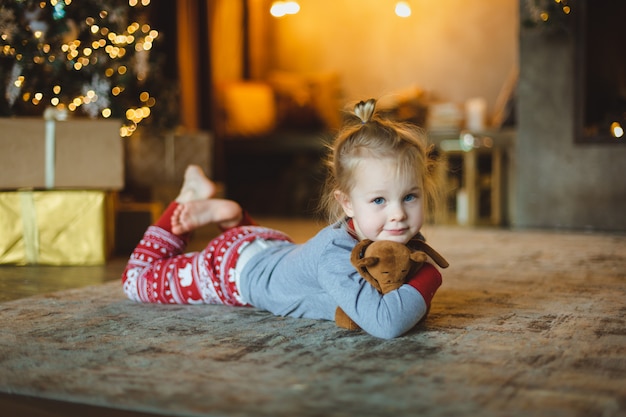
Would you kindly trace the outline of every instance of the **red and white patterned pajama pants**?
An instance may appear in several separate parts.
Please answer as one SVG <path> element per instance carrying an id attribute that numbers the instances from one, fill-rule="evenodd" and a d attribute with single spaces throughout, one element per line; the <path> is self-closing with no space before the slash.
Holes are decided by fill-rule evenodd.
<path id="1" fill-rule="evenodd" d="M 132 253 L 122 277 L 124 291 L 129 298 L 136 301 L 151 303 L 190 304 L 223 304 L 235 306 L 243 306 L 247 305 L 242 299 L 236 284 L 234 274 L 237 261 L 242 250 L 255 239 L 291 241 L 289 237 L 282 232 L 254 225 L 250 218 L 246 215 L 243 222 L 236 227 L 226 230 L 213 240 L 200 252 L 184 253 L 188 239 L 188 234 L 179 237 L 171 232 L 171 216 L 178 203 L 171 203 L 156 224 L 148 228 L 142 239 Z"/>

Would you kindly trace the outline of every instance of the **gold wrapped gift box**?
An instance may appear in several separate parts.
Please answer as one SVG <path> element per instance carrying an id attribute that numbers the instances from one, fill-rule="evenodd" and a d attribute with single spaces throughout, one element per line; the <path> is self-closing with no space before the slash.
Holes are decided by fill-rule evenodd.
<path id="1" fill-rule="evenodd" d="M 20 191 L 0 192 L 0 264 L 97 265 L 105 263 L 112 249 L 114 222 L 113 198 L 112 193 L 104 191 L 78 190 L 66 190 L 62 191 Z"/>

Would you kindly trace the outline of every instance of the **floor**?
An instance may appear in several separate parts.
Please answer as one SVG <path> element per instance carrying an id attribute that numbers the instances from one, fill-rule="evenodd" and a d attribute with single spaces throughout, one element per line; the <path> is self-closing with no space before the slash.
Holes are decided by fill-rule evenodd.
<path id="1" fill-rule="evenodd" d="M 0 302 L 24 298 L 35 295 L 99 284 L 112 281 L 119 280 L 127 261 L 127 256 L 116 254 L 103 266 L 73 266 L 69 267 L 33 265 L 22 266 L 0 265 Z M 62 417 L 73 416 L 110 417 L 151 417 L 156 415 L 73 403 L 0 393 L 0 414 L 15 417 Z M 306 219 L 293 219 L 259 218 L 258 222 L 266 226 L 288 231 L 295 242 L 303 242 L 315 233 L 321 227 L 318 221 Z M 209 229 L 204 229 L 197 232 L 190 242 L 189 250 L 198 250 L 216 231 Z"/>
<path id="2" fill-rule="evenodd" d="M 0 266 L 1 300 L 18 300 L 2 304 L 3 330 L 0 334 L 0 378 L 5 387 L 30 387 L 34 390 L 3 389 L 0 399 L 0 415 L 39 417 L 81 416 L 146 417 L 174 414 L 176 402 L 218 411 L 209 415 L 231 416 L 286 415 L 306 403 L 310 415 L 412 415 L 418 408 L 425 416 L 483 416 L 626 417 L 626 306 L 626 236 L 538 231 L 514 232 L 492 229 L 441 228 L 426 230 L 429 240 L 451 263 L 428 319 L 408 336 L 386 342 L 338 330 L 334 324 L 280 319 L 250 310 L 177 308 L 177 314 L 164 314 L 164 310 L 127 303 L 122 294 L 108 294 L 104 288 L 115 289 L 126 260 L 118 256 L 102 267 Z M 264 220 L 262 224 L 289 232 L 297 242 L 304 241 L 322 226 L 314 221 Z M 53 295 L 22 302 L 29 295 L 107 282 L 80 290 L 80 303 Z M 75 403 L 7 394 L 18 392 L 34 396 L 49 388 L 52 380 L 55 389 L 87 396 L 48 397 L 71 401 Z M 156 404 L 153 408 L 129 407 L 142 413 L 108 408 L 129 400 L 128 392 L 133 391 L 132 400 L 142 404 Z M 190 249 L 197 249 L 210 231 L 197 234 Z M 180 370 L 180 361 L 170 361 L 183 355 L 193 367 Z M 206 388 L 206 374 L 222 383 Z M 106 397 L 117 401 L 93 402 L 89 407 L 83 401 Z M 179 397 L 179 393 L 199 391 L 197 397 Z M 109 352 L 126 352 L 111 363 Z M 374 408 L 391 410 L 395 413 L 376 413 Z M 149 414 L 156 410 L 171 410 L 167 414 Z M 140 389 L 136 375 L 144 375 Z M 236 391 L 235 401 L 225 394 Z"/>
<path id="3" fill-rule="evenodd" d="M 0 265 L 0 302 L 17 299 L 39 294 L 92 285 L 120 279 L 123 270 L 127 261 L 127 255 L 116 254 L 107 261 L 106 265 L 96 266 L 73 266 L 69 267 L 55 266 L 29 265 L 16 267 L 11 265 Z M 321 226 L 317 220 L 301 219 L 256 218 L 257 221 L 265 226 L 287 231 L 295 242 L 303 242 L 313 235 Z M 211 236 L 215 234 L 215 230 L 207 228 L 198 231 L 193 237 L 189 246 L 189 250 L 199 250 Z"/>

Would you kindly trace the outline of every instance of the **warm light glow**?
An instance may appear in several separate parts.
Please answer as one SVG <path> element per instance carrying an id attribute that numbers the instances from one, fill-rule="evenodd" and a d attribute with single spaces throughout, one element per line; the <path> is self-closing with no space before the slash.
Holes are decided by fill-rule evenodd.
<path id="1" fill-rule="evenodd" d="M 156 40 L 161 34 L 147 23 L 131 22 L 124 25 L 126 29 L 119 27 L 108 27 L 107 18 L 112 17 L 111 22 L 118 23 L 108 10 L 97 9 L 92 10 L 79 21 L 73 19 L 68 23 L 67 31 L 60 37 L 55 28 L 46 24 L 26 28 L 31 38 L 19 39 L 18 48 L 7 43 L 12 40 L 12 26 L 7 28 L 11 31 L 0 30 L 0 57 L 7 57 L 19 64 L 14 71 L 26 72 L 22 75 L 18 73 L 5 80 L 5 86 L 12 90 L 12 101 L 18 100 L 35 105 L 45 104 L 68 109 L 73 112 L 84 106 L 91 116 L 112 117 L 114 110 L 108 106 L 108 97 L 98 94 L 101 88 L 110 88 L 110 93 L 114 98 L 124 94 L 125 87 L 115 80 L 117 75 L 122 76 L 123 82 L 131 72 L 131 67 L 125 62 L 107 64 L 108 60 L 120 60 L 135 51 L 141 52 L 143 57 L 148 57 L 150 51 L 154 48 Z M 93 71 L 98 71 L 111 80 L 101 87 L 96 81 L 92 81 L 98 88 L 89 85 L 83 86 L 82 94 L 74 93 L 74 98 L 68 98 L 69 89 L 57 81 L 50 85 L 52 88 L 43 92 L 19 90 L 31 89 L 31 77 L 26 70 L 35 65 L 47 66 L 58 63 L 64 67 L 86 75 Z M 127 137 L 136 130 L 139 123 L 150 117 L 156 99 L 147 91 L 143 91 L 139 97 L 142 107 L 129 109 L 126 105 L 128 120 L 124 129 Z M 52 7 L 52 17 L 55 21 L 65 18 L 65 6 L 72 4 L 72 0 L 36 0 L 27 3 L 30 11 L 36 16 L 40 10 Z M 296 1 L 276 2 L 284 14 L 295 14 L 301 9 Z M 127 0 L 130 7 L 145 7 L 151 5 L 151 0 Z M 144 80 L 146 71 L 136 73 L 136 81 Z M 27 49 L 34 44 L 34 53 L 23 54 L 22 49 Z M 102 63 L 108 65 L 106 69 L 94 68 Z M 26 20 L 42 20 L 35 16 Z M 81 34 L 83 30 L 88 32 L 86 37 Z M 110 83 L 116 83 L 109 87 Z"/>
<path id="2" fill-rule="evenodd" d="M 275 1 L 272 5 L 270 11 L 271 15 L 275 17 L 282 17 L 286 15 L 291 15 L 299 13 L 300 8 L 299 4 L 295 1 Z"/>
<path id="3" fill-rule="evenodd" d="M 622 126 L 621 126 L 619 122 L 613 122 L 611 125 L 611 134 L 616 138 L 620 138 L 624 135 L 624 131 Z"/>
<path id="4" fill-rule="evenodd" d="M 410 5 L 406 2 L 405 1 L 401 1 L 396 4 L 395 8 L 395 12 L 397 16 L 405 18 L 411 16 L 411 9 Z"/>
<path id="5" fill-rule="evenodd" d="M 468 151 L 475 147 L 476 138 L 470 133 L 466 132 L 461 135 L 461 149 L 467 152 Z"/>
<path id="6" fill-rule="evenodd" d="M 131 124 L 133 125 L 123 125 L 120 129 L 120 133 L 121 137 L 128 137 L 132 135 L 136 129 L 136 124 Z"/>
<path id="7" fill-rule="evenodd" d="M 34 105 L 38 105 L 43 98 L 43 94 L 40 92 L 36 92 L 38 93 L 35 93 L 31 101 Z"/>

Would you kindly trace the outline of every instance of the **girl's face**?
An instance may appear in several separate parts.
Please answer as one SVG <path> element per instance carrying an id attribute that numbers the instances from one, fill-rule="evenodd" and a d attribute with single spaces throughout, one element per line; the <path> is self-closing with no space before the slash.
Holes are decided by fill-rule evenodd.
<path id="1" fill-rule="evenodd" d="M 378 159 L 366 156 L 356 168 L 355 173 L 355 185 L 348 195 L 338 191 L 334 194 L 347 216 L 352 218 L 357 235 L 361 240 L 366 238 L 374 241 L 381 240 L 390 240 L 405 244 L 420 231 L 424 220 L 424 208 L 422 196 L 422 184 L 413 176 L 407 176 L 398 173 L 396 161 L 390 158 Z"/>

